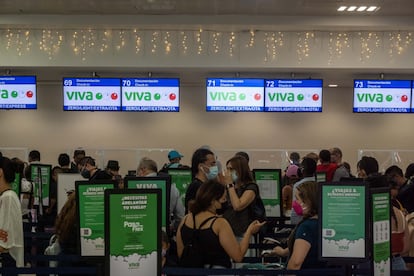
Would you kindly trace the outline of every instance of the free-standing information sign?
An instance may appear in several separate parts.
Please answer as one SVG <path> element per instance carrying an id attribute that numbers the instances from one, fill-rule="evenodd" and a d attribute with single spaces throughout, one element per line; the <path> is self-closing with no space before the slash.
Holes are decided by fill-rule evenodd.
<path id="1" fill-rule="evenodd" d="M 81 256 L 105 256 L 104 247 L 104 191 L 107 189 L 114 189 L 115 185 L 112 181 L 100 182 L 93 182 L 92 184 L 87 181 L 78 181 L 75 183 L 76 187 L 77 209 L 78 213 L 79 223 L 80 250 Z"/>
<path id="2" fill-rule="evenodd" d="M 390 257 L 391 253 L 391 245 L 390 234 L 391 230 L 390 219 L 390 195 L 388 189 L 371 189 L 372 216 L 373 258 L 373 268 L 374 276 L 382 276 L 391 275 L 391 261 Z"/>
<path id="3" fill-rule="evenodd" d="M 161 189 L 146 189 L 110 190 L 106 189 L 105 194 L 105 243 L 106 275 L 113 276 L 160 275 L 161 271 Z"/>
<path id="4" fill-rule="evenodd" d="M 280 200 L 281 196 L 281 169 L 254 169 L 253 172 L 255 180 L 259 187 L 260 191 L 260 195 L 265 206 L 266 212 L 267 217 L 280 217 L 282 212 L 281 211 L 281 204 Z"/>
<path id="5" fill-rule="evenodd" d="M 11 184 L 12 190 L 16 192 L 15 193 L 19 196 L 20 195 L 21 187 L 21 174 L 19 173 L 15 173 L 15 179 Z"/>
<path id="6" fill-rule="evenodd" d="M 170 196 L 170 177 L 129 177 L 124 179 L 127 189 L 162 189 L 162 229 L 165 231 L 169 231 L 169 227 L 170 221 L 170 212 L 169 208 Z"/>
<path id="7" fill-rule="evenodd" d="M 34 205 L 40 205 L 39 200 L 41 199 L 42 206 L 49 206 L 49 196 L 51 177 L 51 165 L 37 164 L 31 164 L 30 167 L 31 175 L 31 179 L 34 185 Z"/>
<path id="8" fill-rule="evenodd" d="M 321 257 L 326 260 L 333 259 L 339 261 L 349 261 L 353 260 L 358 261 L 364 261 L 367 257 L 367 242 L 368 233 L 367 228 L 367 192 L 364 183 L 323 183 L 321 186 L 321 201 L 319 213 L 320 228 L 321 234 Z"/>
<path id="9" fill-rule="evenodd" d="M 171 177 L 171 185 L 175 185 L 178 190 L 180 195 L 180 199 L 182 200 L 183 206 L 185 206 L 185 196 L 188 186 L 191 184 L 192 180 L 192 174 L 191 169 L 179 168 L 175 168 L 177 169 L 168 169 L 168 173 Z"/>

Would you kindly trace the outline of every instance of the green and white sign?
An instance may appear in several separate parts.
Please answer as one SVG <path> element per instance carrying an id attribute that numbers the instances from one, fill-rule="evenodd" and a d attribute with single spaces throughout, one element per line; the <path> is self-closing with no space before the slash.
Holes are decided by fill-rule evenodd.
<path id="1" fill-rule="evenodd" d="M 253 172 L 255 180 L 259 187 L 260 191 L 260 195 L 265 206 L 266 211 L 266 215 L 270 217 L 281 217 L 281 202 L 280 198 L 281 190 L 281 169 L 254 169 Z"/>
<path id="2" fill-rule="evenodd" d="M 175 185 L 178 190 L 180 195 L 180 199 L 182 200 L 183 206 L 185 206 L 185 196 L 188 186 L 191 184 L 192 180 L 192 174 L 190 169 L 168 169 L 168 173 L 171 177 L 171 185 Z"/>
<path id="3" fill-rule="evenodd" d="M 51 177 L 51 165 L 35 164 L 31 164 L 31 178 L 34 185 L 34 190 L 33 188 L 34 196 L 34 205 L 39 205 L 39 200 L 42 199 L 42 206 L 49 206 L 49 196 Z"/>
<path id="4" fill-rule="evenodd" d="M 170 196 L 170 177 L 136 177 L 134 178 L 125 178 L 126 186 L 129 189 L 161 189 L 162 193 L 162 228 L 164 231 L 168 231 L 169 227 L 170 215 L 169 217 L 170 212 L 169 208 Z"/>
<path id="5" fill-rule="evenodd" d="M 11 183 L 11 187 L 14 192 L 19 196 L 20 195 L 21 187 L 21 177 L 20 173 L 15 173 L 15 180 Z"/>
<path id="6" fill-rule="evenodd" d="M 105 226 L 106 232 L 105 241 L 107 271 L 106 275 L 113 276 L 160 275 L 161 269 L 161 206 L 160 202 L 161 196 L 161 192 L 159 189 L 145 190 L 132 189 L 123 191 L 117 190 L 106 190 L 105 195 L 106 221 Z"/>
<path id="7" fill-rule="evenodd" d="M 104 256 L 105 254 L 104 242 L 105 238 L 104 231 L 105 230 L 104 225 L 104 191 L 107 189 L 114 189 L 115 185 L 114 183 L 91 184 L 86 181 L 76 182 L 77 206 L 78 210 L 80 238 L 80 250 L 81 256 Z"/>
<path id="8" fill-rule="evenodd" d="M 391 230 L 390 219 L 390 195 L 387 191 L 383 193 L 372 193 L 372 210 L 373 218 L 372 216 L 373 246 L 373 266 L 375 276 L 384 276 L 391 275 L 391 261 L 390 257 L 391 247 L 390 234 Z"/>
<path id="9" fill-rule="evenodd" d="M 366 189 L 364 185 L 348 185 L 344 184 L 338 185 L 332 185 L 322 184 L 322 192 L 321 199 L 322 201 L 320 213 L 322 245 L 321 248 L 322 258 L 362 258 L 367 258 L 366 249 Z"/>

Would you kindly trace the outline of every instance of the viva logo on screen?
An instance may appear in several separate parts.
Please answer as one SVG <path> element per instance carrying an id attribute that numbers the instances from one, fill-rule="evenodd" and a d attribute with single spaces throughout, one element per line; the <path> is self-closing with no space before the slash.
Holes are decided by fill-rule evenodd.
<path id="1" fill-rule="evenodd" d="M 67 98 L 70 100 L 81 101 L 88 100 L 86 101 L 103 100 L 104 96 L 103 93 L 98 92 L 94 94 L 92 91 L 66 91 Z M 119 96 L 117 92 L 113 92 L 109 94 L 108 95 L 108 99 L 113 100 L 117 100 Z"/>
<path id="2" fill-rule="evenodd" d="M 367 93 L 358 93 L 356 94 L 358 102 L 374 102 L 381 103 L 385 101 L 386 102 L 391 102 L 395 99 L 394 98 L 392 95 L 386 95 L 379 93 L 371 93 L 373 94 Z M 396 102 L 397 101 L 400 101 L 404 103 L 408 101 L 408 95 L 404 94 L 395 98 Z"/>
<path id="3" fill-rule="evenodd" d="M 245 93 L 239 93 L 239 94 L 235 92 L 210 92 L 210 98 L 214 101 L 245 101 L 246 99 L 249 100 Z M 253 96 L 253 100 L 260 101 L 262 97 L 260 93 L 255 93 Z"/>
<path id="4" fill-rule="evenodd" d="M 162 99 L 162 95 L 160 93 L 156 93 L 152 94 L 152 93 L 148 91 L 144 91 L 142 92 L 125 92 L 125 97 L 127 101 L 151 101 L 156 100 L 154 101 L 159 101 Z M 171 101 L 175 101 L 177 98 L 177 94 L 173 92 L 169 93 L 166 93 L 166 99 Z"/>
<path id="5" fill-rule="evenodd" d="M 283 102 L 293 102 L 297 100 L 298 101 L 302 101 L 305 99 L 305 95 L 301 93 L 295 95 L 295 93 L 285 93 L 279 92 L 277 93 L 268 93 L 269 99 L 270 101 Z M 319 94 L 316 93 L 312 95 L 311 99 L 314 101 L 318 101 L 320 97 Z"/>

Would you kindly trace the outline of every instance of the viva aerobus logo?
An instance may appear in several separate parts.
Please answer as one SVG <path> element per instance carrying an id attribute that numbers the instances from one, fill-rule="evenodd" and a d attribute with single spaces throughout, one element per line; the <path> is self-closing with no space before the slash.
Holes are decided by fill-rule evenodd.
<path id="1" fill-rule="evenodd" d="M 103 94 L 99 92 L 95 94 L 93 92 L 89 91 L 79 92 L 81 91 L 66 91 L 66 94 L 69 100 L 78 100 L 82 101 L 85 100 L 90 101 L 97 100 L 101 100 L 105 97 L 104 96 Z M 113 100 L 117 100 L 118 98 L 118 94 L 117 92 L 113 92 L 110 94 L 110 98 Z"/>
<path id="2" fill-rule="evenodd" d="M 210 92 L 210 98 L 214 101 L 238 101 L 238 100 L 242 101 L 246 100 L 247 97 L 245 93 L 227 92 Z M 262 97 L 260 93 L 257 93 L 253 96 L 255 100 L 259 101 Z"/>
<path id="3" fill-rule="evenodd" d="M 299 101 L 303 101 L 305 98 L 304 94 L 300 93 L 296 95 L 296 99 L 295 96 L 295 94 L 290 92 L 286 93 L 282 92 L 275 92 L 273 93 L 268 93 L 269 100 L 272 102 L 276 101 L 277 102 L 286 102 L 286 101 L 290 102 Z M 316 93 L 312 95 L 312 100 L 314 101 L 318 101 L 319 99 L 319 94 L 316 94 Z"/>
<path id="4" fill-rule="evenodd" d="M 125 92 L 125 97 L 127 101 L 150 101 L 154 100 L 158 101 L 161 100 L 162 96 L 160 93 L 156 93 L 152 94 L 151 92 L 147 92 L 143 91 L 145 92 Z M 177 96 L 176 93 L 172 92 L 170 93 L 165 93 L 168 95 L 168 99 L 172 101 L 176 100 Z"/>
<path id="5" fill-rule="evenodd" d="M 2 89 L 0 93 L 0 97 L 3 99 L 9 99 L 10 97 L 13 98 L 17 98 L 19 97 L 19 93 L 17 91 L 13 90 L 14 91 L 9 91 L 6 89 Z M 23 97 L 32 98 L 34 95 L 33 91 L 29 90 L 25 92 L 23 90 L 21 97 Z"/>
<path id="6" fill-rule="evenodd" d="M 385 101 L 389 102 L 393 101 L 393 96 L 391 95 L 387 95 L 384 97 L 384 95 L 379 93 L 357 93 L 357 100 L 360 102 L 372 102 L 370 103 L 376 102 L 380 103 L 384 102 L 384 98 L 385 98 Z M 408 96 L 406 95 L 402 95 L 400 98 L 402 102 L 407 102 L 408 100 Z"/>

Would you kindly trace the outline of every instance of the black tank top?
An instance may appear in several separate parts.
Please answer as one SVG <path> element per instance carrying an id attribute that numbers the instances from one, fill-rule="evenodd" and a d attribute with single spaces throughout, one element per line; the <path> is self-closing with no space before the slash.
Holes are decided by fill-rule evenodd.
<path id="1" fill-rule="evenodd" d="M 231 268 L 231 263 L 230 258 L 227 254 L 224 249 L 221 245 L 219 241 L 219 237 L 213 231 L 212 227 L 217 218 L 215 215 L 206 219 L 201 225 L 205 224 L 209 220 L 213 219 L 209 227 L 205 229 L 200 229 L 199 235 L 200 247 L 205 255 L 205 265 L 209 265 L 212 266 L 216 265 Z M 193 228 L 189 227 L 184 223 L 181 229 L 181 236 L 184 244 L 186 244 L 190 241 L 193 234 Z"/>

